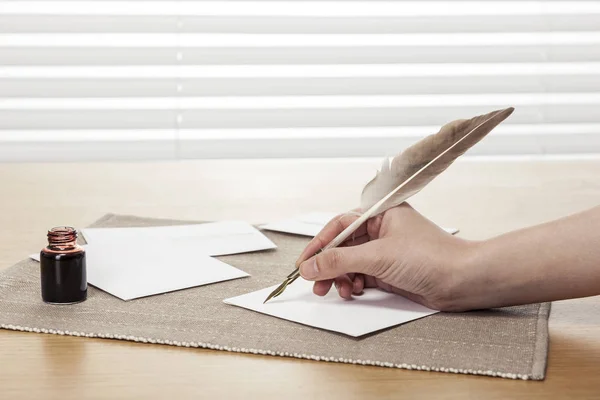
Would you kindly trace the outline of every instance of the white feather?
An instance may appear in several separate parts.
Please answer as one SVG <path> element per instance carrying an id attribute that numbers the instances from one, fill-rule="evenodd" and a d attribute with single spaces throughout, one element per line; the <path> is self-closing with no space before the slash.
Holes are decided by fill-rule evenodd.
<path id="1" fill-rule="evenodd" d="M 361 200 L 362 215 L 328 244 L 323 250 L 339 246 L 357 229 L 370 218 L 382 213 L 388 209 L 400 204 L 418 192 L 442 172 L 448 168 L 457 158 L 478 142 L 499 124 L 513 113 L 513 107 L 496 111 L 467 120 L 457 120 L 444 125 L 437 134 L 426 137 L 395 157 L 390 164 L 388 159 L 383 162 L 381 171 L 364 187 Z"/>

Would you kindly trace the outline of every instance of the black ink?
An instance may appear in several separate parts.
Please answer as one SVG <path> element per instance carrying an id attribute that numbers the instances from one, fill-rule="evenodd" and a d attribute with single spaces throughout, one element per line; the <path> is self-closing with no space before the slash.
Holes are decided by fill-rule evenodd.
<path id="1" fill-rule="evenodd" d="M 73 228 L 67 227 L 52 228 L 48 233 L 48 246 L 42 250 L 40 254 L 41 284 L 42 298 L 44 302 L 55 304 L 70 304 L 84 301 L 87 297 L 87 286 L 85 250 L 76 243 L 77 233 Z"/>

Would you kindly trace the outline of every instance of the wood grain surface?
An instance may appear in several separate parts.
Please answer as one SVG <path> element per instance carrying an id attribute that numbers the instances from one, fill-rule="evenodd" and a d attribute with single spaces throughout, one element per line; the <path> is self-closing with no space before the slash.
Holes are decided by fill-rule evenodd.
<path id="1" fill-rule="evenodd" d="M 551 315 L 549 362 L 546 381 L 538 382 L 348 365 L 115 341 L 0 331 L 0 399 L 77 399 L 200 398 L 239 399 L 267 398 L 305 399 L 312 398 L 345 399 L 372 398 L 483 399 L 525 399 L 600 398 L 600 297 L 554 303 Z M 257 224 L 307 211 L 344 211 L 357 206 L 361 187 L 373 175 L 379 160 L 223 160 L 125 164 L 0 164 L 1 207 L 0 212 L 0 268 L 7 267 L 43 247 L 47 228 L 68 224 L 81 228 L 108 212 L 153 217 L 210 220 L 238 217 Z M 461 160 L 411 201 L 418 210 L 441 225 L 460 228 L 464 237 L 484 238 L 576 212 L 600 204 L 600 160 L 501 161 Z"/>

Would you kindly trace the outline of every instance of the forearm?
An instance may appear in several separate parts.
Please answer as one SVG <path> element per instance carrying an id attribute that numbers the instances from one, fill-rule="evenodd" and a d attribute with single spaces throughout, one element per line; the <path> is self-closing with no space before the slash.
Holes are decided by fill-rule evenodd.
<path id="1" fill-rule="evenodd" d="M 463 277 L 457 280 L 452 301 L 455 307 L 462 309 L 484 308 L 531 303 L 600 295 L 600 206 L 587 211 L 548 223 L 510 233 L 485 241 L 473 244 L 470 252 L 461 268 L 464 272 Z"/>

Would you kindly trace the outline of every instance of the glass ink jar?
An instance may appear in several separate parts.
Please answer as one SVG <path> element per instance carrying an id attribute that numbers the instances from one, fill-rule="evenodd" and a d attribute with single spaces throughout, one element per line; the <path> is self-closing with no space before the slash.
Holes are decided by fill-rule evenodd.
<path id="1" fill-rule="evenodd" d="M 40 253 L 41 282 L 42 298 L 44 302 L 52 304 L 70 304 L 82 302 L 87 298 L 86 256 L 84 248 L 77 244 L 77 231 L 71 227 L 56 227 L 47 232 L 48 244 Z"/>

